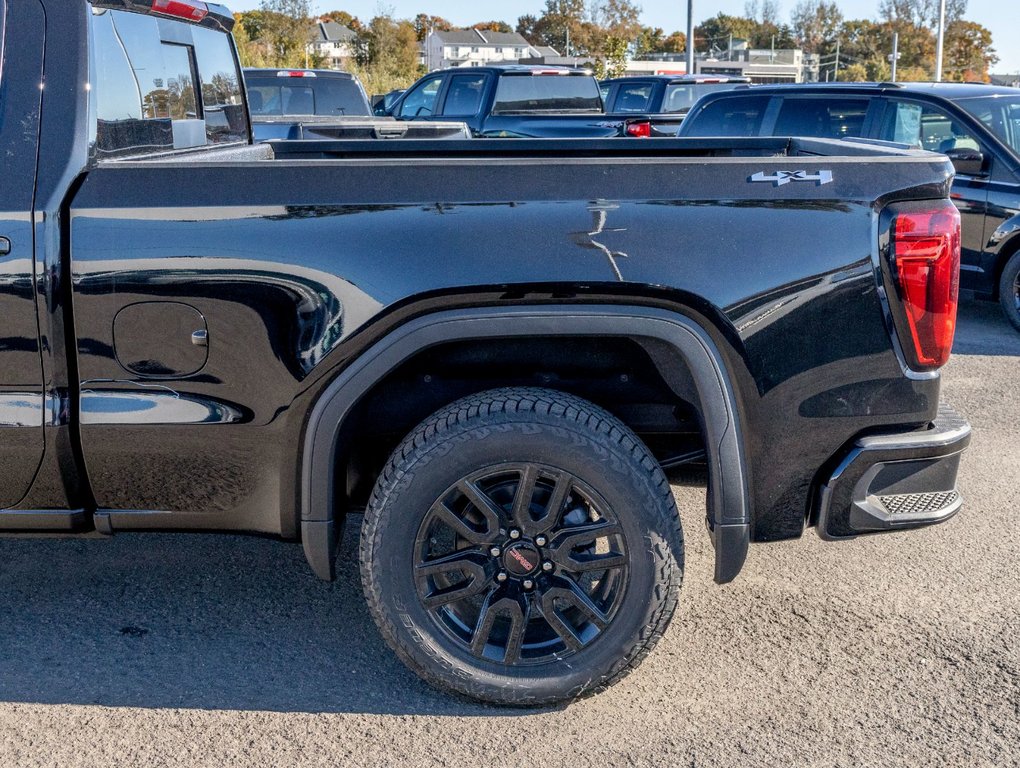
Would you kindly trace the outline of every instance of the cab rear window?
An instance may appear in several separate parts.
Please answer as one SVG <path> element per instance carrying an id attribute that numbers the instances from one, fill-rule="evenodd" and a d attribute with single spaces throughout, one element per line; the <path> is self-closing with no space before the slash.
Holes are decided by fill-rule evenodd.
<path id="1" fill-rule="evenodd" d="M 591 76 L 553 74 L 518 75 L 514 74 L 499 77 L 492 114 L 507 114 L 548 111 L 602 112 L 602 103 L 598 82 Z"/>
<path id="2" fill-rule="evenodd" d="M 237 65 L 229 35 L 188 24 L 124 11 L 94 9 L 93 14 L 92 107 L 95 113 L 94 146 L 98 159 L 159 153 L 226 143 L 247 142 L 248 129 Z"/>

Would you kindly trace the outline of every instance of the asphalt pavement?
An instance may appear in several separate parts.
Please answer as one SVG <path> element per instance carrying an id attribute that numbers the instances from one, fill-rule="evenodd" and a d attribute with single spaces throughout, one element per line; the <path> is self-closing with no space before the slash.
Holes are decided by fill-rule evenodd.
<path id="1" fill-rule="evenodd" d="M 961 515 L 935 529 L 830 544 L 809 532 L 799 541 L 753 546 L 747 567 L 735 583 L 722 588 L 711 583 L 711 547 L 703 531 L 704 483 L 697 475 L 674 485 L 688 538 L 688 566 L 680 608 L 663 642 L 636 672 L 608 692 L 563 708 L 529 712 L 482 707 L 429 689 L 396 660 L 382 643 L 364 607 L 357 577 L 355 535 L 346 537 L 341 580 L 330 586 L 313 578 L 297 545 L 240 536 L 120 535 L 108 540 L 0 539 L 0 766 L 444 766 L 571 766 L 1020 766 L 1020 339 L 991 304 L 963 304 L 955 354 L 944 375 L 944 396 L 972 421 L 975 439 L 963 462 L 960 486 L 967 500 Z"/>

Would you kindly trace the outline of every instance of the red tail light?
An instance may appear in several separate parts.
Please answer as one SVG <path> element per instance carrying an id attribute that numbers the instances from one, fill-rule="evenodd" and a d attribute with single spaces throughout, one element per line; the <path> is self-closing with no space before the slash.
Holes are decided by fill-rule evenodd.
<path id="1" fill-rule="evenodd" d="M 629 123 L 626 127 L 626 134 L 631 137 L 647 138 L 651 136 L 651 123 L 648 121 L 638 121 Z"/>
<path id="2" fill-rule="evenodd" d="M 951 202 L 947 201 L 915 211 L 902 211 L 897 214 L 893 226 L 892 247 L 899 293 L 918 363 L 924 368 L 938 368 L 948 361 L 953 343 L 957 315 L 961 245 L 961 221 L 959 212 Z"/>
<path id="3" fill-rule="evenodd" d="M 162 14 L 197 22 L 202 21 L 209 13 L 207 4 L 198 0 L 152 0 L 152 11 Z"/>

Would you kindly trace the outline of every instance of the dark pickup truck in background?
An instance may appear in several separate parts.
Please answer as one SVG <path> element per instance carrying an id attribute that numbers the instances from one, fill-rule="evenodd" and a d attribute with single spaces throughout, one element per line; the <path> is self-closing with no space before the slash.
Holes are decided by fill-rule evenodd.
<path id="1" fill-rule="evenodd" d="M 707 522 L 720 584 L 738 576 L 751 543 L 799 538 L 808 526 L 830 540 L 945 521 L 961 507 L 955 476 L 970 427 L 939 400 L 940 373 L 954 339 L 960 218 L 948 198 L 953 167 L 938 154 L 847 142 L 793 139 L 381 142 L 287 141 L 253 144 L 227 8 L 191 1 L 0 0 L 0 149 L 7 171 L 0 196 L 0 464 L 0 530 L 15 534 L 87 535 L 168 530 L 249 532 L 300 541 L 314 573 L 332 580 L 344 520 L 362 511 L 361 576 L 372 615 L 392 649 L 425 680 L 478 699 L 522 706 L 564 701 L 605 688 L 635 668 L 664 633 L 677 603 L 685 553 L 678 512 L 664 469 L 699 453 L 708 467 Z"/>
<path id="2" fill-rule="evenodd" d="M 471 138 L 471 133 L 463 122 L 419 122 L 411 123 L 373 116 L 368 98 L 359 80 L 352 74 L 333 70 L 263 69 L 250 68 L 244 70 L 244 74 L 254 137 L 258 141 L 279 139 L 296 140 L 321 139 L 390 139 Z"/>
<path id="3" fill-rule="evenodd" d="M 381 113 L 402 120 L 456 120 L 465 122 L 476 137 L 497 138 L 598 138 L 648 135 L 629 128 L 639 122 L 638 116 L 606 114 L 598 83 L 589 70 L 529 65 L 502 65 L 490 67 L 458 68 L 438 71 L 422 77 Z"/>
<path id="4" fill-rule="evenodd" d="M 641 123 L 634 124 L 631 135 L 639 135 L 645 128 L 649 137 L 675 137 L 682 121 L 691 108 L 701 97 L 714 92 L 733 89 L 751 82 L 747 77 L 725 77 L 696 75 L 655 75 L 614 78 L 601 81 L 600 88 L 606 111 L 621 114 L 647 114 L 647 128 Z"/>
<path id="5" fill-rule="evenodd" d="M 969 83 L 900 83 L 892 84 L 837 84 L 757 87 L 753 90 L 708 96 L 682 126 L 680 136 L 804 136 L 875 139 L 942 153 L 949 157 L 957 171 L 950 195 L 962 215 L 962 260 L 961 287 L 984 299 L 998 299 L 1006 317 L 1020 332 L 1020 90 Z"/>

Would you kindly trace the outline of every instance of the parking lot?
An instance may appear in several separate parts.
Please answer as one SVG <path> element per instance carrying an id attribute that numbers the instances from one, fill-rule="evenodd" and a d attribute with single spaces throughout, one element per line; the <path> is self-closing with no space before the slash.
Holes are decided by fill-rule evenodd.
<path id="1" fill-rule="evenodd" d="M 362 603 L 352 534 L 346 538 L 341 581 L 326 586 L 311 575 L 299 547 L 259 538 L 171 535 L 119 536 L 109 540 L 0 540 L 0 766 L 208 765 L 407 766 L 513 765 L 582 766 L 1020 765 L 1020 397 L 1020 337 L 1002 320 L 996 305 L 964 303 L 955 355 L 945 373 L 944 394 L 974 425 L 974 441 L 964 460 L 960 485 L 968 501 L 962 513 L 943 527 L 828 545 L 809 532 L 802 540 L 753 547 L 745 572 L 727 588 L 711 584 L 711 547 L 703 531 L 704 479 L 678 477 L 675 488 L 690 545 L 682 604 L 664 641 L 637 672 L 608 692 L 562 709 L 534 712 L 491 709 L 437 693 L 418 681 L 384 647 Z"/>

